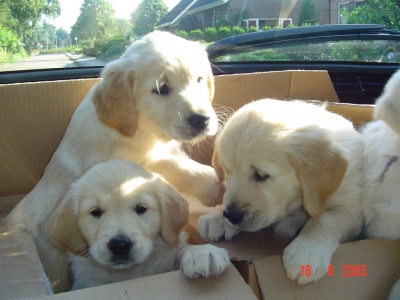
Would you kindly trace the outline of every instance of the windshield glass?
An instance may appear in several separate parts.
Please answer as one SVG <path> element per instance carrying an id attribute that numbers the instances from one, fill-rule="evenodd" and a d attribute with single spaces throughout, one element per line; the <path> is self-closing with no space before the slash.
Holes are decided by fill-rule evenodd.
<path id="1" fill-rule="evenodd" d="M 389 28 L 399 29 L 395 25 L 400 23 L 399 1 L 379 0 L 360 1 L 278 0 L 136 0 L 39 0 L 35 1 L 23 0 L 0 0 L 0 72 L 24 70 L 102 66 L 109 61 L 119 57 L 129 44 L 149 32 L 156 30 L 168 30 L 184 38 L 199 41 L 207 46 L 224 38 L 256 32 L 332 24 L 382 24 Z M 269 43 L 264 45 L 236 47 L 215 58 L 214 62 L 283 61 L 343 61 L 399 63 L 399 38 L 392 38 L 387 40 L 377 35 L 368 40 L 358 39 L 328 40 L 311 42 L 299 36 L 295 43 Z"/>

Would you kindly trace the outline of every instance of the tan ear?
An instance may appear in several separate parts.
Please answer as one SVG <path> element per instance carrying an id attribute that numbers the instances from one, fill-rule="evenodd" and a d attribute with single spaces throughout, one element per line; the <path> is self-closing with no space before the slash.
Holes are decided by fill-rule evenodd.
<path id="1" fill-rule="evenodd" d="M 218 178 L 218 183 L 220 183 L 224 181 L 224 171 L 222 166 L 220 162 L 219 161 L 219 156 L 218 152 L 215 147 L 213 154 L 212 161 L 212 165 L 216 174 Z"/>
<path id="2" fill-rule="evenodd" d="M 160 179 L 160 189 L 158 192 L 158 198 L 160 202 L 161 214 L 161 235 L 165 241 L 176 246 L 179 244 L 179 236 L 180 232 L 183 228 L 188 222 L 189 216 L 189 210 L 187 201 L 183 197 L 173 186 L 166 182 L 162 179 Z"/>
<path id="3" fill-rule="evenodd" d="M 302 192 L 302 201 L 303 207 L 312 218 L 317 218 L 323 213 L 330 198 L 336 191 L 339 187 L 344 177 L 348 164 L 347 160 L 342 156 L 338 149 L 335 149 L 327 139 L 322 134 L 317 131 L 308 129 L 302 129 L 292 135 L 294 136 L 291 140 L 288 156 L 295 168 L 300 184 Z"/>
<path id="4" fill-rule="evenodd" d="M 73 254 L 79 256 L 83 256 L 87 253 L 88 245 L 86 241 L 81 234 L 78 225 L 78 221 L 76 216 L 74 212 L 74 204 L 76 200 L 74 195 L 74 191 L 70 190 L 65 197 L 60 205 L 51 217 L 49 224 L 49 238 L 56 244 L 64 248 Z"/>
<path id="5" fill-rule="evenodd" d="M 132 69 L 132 64 L 128 64 L 127 59 L 118 59 L 107 64 L 102 72 L 102 80 L 94 87 L 94 91 L 92 97 L 92 101 L 96 108 L 96 112 L 100 121 L 104 124 L 116 130 L 126 137 L 133 137 L 138 127 L 138 123 L 134 103 L 133 91 L 134 73 Z"/>
<path id="6" fill-rule="evenodd" d="M 214 98 L 215 88 L 214 81 L 214 77 L 213 75 L 211 65 L 208 71 L 207 80 L 209 92 L 209 100 L 211 104 Z"/>

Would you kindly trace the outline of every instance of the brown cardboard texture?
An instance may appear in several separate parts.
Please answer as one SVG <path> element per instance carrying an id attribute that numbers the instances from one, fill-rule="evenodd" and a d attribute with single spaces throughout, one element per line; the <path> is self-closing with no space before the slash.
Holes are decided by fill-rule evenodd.
<path id="1" fill-rule="evenodd" d="M 230 242 L 215 243 L 229 251 L 233 264 L 227 272 L 217 278 L 189 280 L 179 271 L 57 295 L 49 296 L 49 286 L 38 257 L 32 237 L 27 233 L 11 233 L 2 225 L 0 229 L 0 298 L 36 298 L 47 299 L 52 297 L 66 299 L 142 299 L 146 298 L 181 299 L 193 298 L 222 299 L 319 299 L 323 297 L 329 299 L 380 299 L 387 295 L 393 283 L 399 278 L 400 242 L 380 239 L 342 244 L 334 255 L 332 263 L 336 272 L 333 277 L 326 277 L 316 283 L 301 287 L 286 279 L 281 260 L 282 249 L 291 241 L 276 237 L 267 230 L 250 234 L 240 234 Z M 0 85 L 0 192 L 0 212 L 6 213 L 32 189 L 41 176 L 54 151 L 62 138 L 72 114 L 89 90 L 99 79 L 77 80 Z M 219 115 L 229 114 L 246 103 L 263 98 L 294 99 L 328 101 L 327 108 L 353 121 L 357 127 L 371 120 L 372 106 L 340 104 L 326 71 L 284 71 L 275 72 L 219 76 L 215 78 L 215 108 Z M 213 140 L 209 139 L 190 149 L 191 158 L 210 165 L 212 154 Z M 342 265 L 367 265 L 368 274 L 364 277 L 342 277 Z M 190 221 L 195 224 L 199 216 L 215 209 L 203 207 L 197 200 L 189 199 L 191 215 Z"/>

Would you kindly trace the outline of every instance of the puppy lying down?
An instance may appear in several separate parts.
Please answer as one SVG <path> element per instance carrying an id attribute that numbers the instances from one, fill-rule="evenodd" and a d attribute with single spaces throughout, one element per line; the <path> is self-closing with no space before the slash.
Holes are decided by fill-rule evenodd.
<path id="1" fill-rule="evenodd" d="M 362 171 L 362 137 L 353 127 L 351 122 L 338 115 L 328 112 L 323 107 L 299 101 L 282 101 L 266 99 L 247 104 L 237 111 L 225 125 L 216 140 L 213 165 L 220 181 L 225 181 L 226 189 L 223 199 L 223 211 L 215 211 L 199 219 L 198 230 L 203 239 L 215 241 L 222 237 L 228 240 L 240 231 L 248 231 L 253 232 L 270 226 L 277 234 L 295 238 L 283 251 L 283 264 L 289 278 L 301 284 L 305 284 L 316 281 L 326 274 L 332 255 L 340 243 L 351 240 L 360 232 L 363 221 L 360 202 Z M 301 276 L 301 266 L 310 266 L 311 276 Z"/>
<path id="2" fill-rule="evenodd" d="M 188 245 L 188 235 L 183 229 L 188 220 L 188 204 L 176 189 L 162 178 L 147 171 L 137 164 L 122 160 L 111 160 L 94 166 L 72 185 L 66 196 L 50 220 L 50 237 L 55 243 L 69 251 L 73 277 L 73 290 L 162 273 L 181 268 L 188 277 L 193 278 L 200 276 L 208 277 L 221 274 L 230 265 L 229 256 L 226 250 L 210 245 Z"/>

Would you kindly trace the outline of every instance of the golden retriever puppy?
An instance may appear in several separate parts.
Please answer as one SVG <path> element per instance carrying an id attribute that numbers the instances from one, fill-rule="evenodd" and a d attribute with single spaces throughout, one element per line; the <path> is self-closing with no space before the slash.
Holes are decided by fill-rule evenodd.
<path id="1" fill-rule="evenodd" d="M 363 220 L 360 200 L 363 162 L 362 158 L 363 144 L 361 134 L 354 129 L 351 122 L 338 115 L 326 111 L 324 107 L 298 101 L 290 102 L 267 99 L 250 103 L 239 109 L 225 125 L 216 140 L 213 164 L 220 181 L 225 181 L 226 191 L 223 197 L 223 211 L 215 211 L 199 218 L 198 231 L 205 240 L 217 240 L 222 237 L 229 240 L 240 231 L 248 231 L 253 232 L 270 226 L 279 235 L 296 238 L 283 250 L 283 265 L 289 278 L 301 285 L 316 281 L 326 274 L 333 254 L 341 242 L 349 241 L 360 233 Z M 301 269 L 307 268 L 312 273 L 302 274 Z"/>
<path id="2" fill-rule="evenodd" d="M 68 285 L 68 264 L 59 250 L 48 238 L 48 218 L 63 198 L 72 182 L 79 178 L 93 165 L 114 158 L 124 159 L 145 165 L 149 170 L 160 174 L 180 191 L 195 196 L 206 206 L 214 206 L 223 189 L 219 183 L 212 167 L 200 164 L 188 158 L 180 148 L 180 142 L 194 141 L 215 133 L 217 129 L 217 117 L 211 105 L 214 92 L 213 76 L 206 52 L 200 45 L 165 32 L 153 32 L 132 44 L 120 58 L 107 64 L 102 72 L 102 81 L 95 85 L 75 111 L 63 138 L 45 170 L 43 176 L 34 188 L 14 209 L 7 218 L 10 228 L 29 231 L 33 234 L 44 269 L 52 284 L 55 292 L 65 291 Z"/>
<path id="3" fill-rule="evenodd" d="M 376 106 L 374 112 L 374 116 L 376 120 L 366 125 L 363 129 L 363 133 L 365 141 L 364 159 L 365 169 L 365 198 L 363 201 L 363 207 L 366 225 L 366 233 L 367 237 L 384 237 L 394 239 L 400 239 L 400 190 L 399 186 L 400 178 L 399 160 L 400 152 L 400 70 L 392 76 L 385 87 L 383 93 L 376 102 Z"/>
<path id="4" fill-rule="evenodd" d="M 50 220 L 50 238 L 58 245 L 69 250 L 72 265 L 73 283 L 72 289 L 79 289 L 167 272 L 181 268 L 186 275 L 191 278 L 201 276 L 207 277 L 220 275 L 230 264 L 229 256 L 226 250 L 210 245 L 188 245 L 188 234 L 182 230 L 187 223 L 189 214 L 187 202 L 174 187 L 160 177 L 149 172 L 137 164 L 122 160 L 111 160 L 94 166 L 72 185 L 66 196 Z"/>

